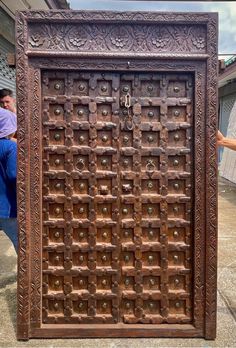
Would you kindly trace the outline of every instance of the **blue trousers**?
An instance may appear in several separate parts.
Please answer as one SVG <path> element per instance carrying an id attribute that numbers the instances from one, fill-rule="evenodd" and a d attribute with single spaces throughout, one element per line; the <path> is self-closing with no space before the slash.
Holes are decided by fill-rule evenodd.
<path id="1" fill-rule="evenodd" d="M 17 222 L 17 218 L 0 218 L 0 230 L 3 230 L 13 244 L 16 252 L 17 254 L 18 242 L 18 237 Z"/>

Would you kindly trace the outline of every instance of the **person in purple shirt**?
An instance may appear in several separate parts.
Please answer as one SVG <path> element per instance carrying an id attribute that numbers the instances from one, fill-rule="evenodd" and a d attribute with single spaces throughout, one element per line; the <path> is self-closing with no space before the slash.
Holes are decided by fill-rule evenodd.
<path id="1" fill-rule="evenodd" d="M 11 111 L 0 108 L 0 230 L 3 230 L 12 242 L 16 251 L 18 246 L 17 225 L 17 216 L 16 193 L 16 185 L 17 163 L 17 144 L 15 139 L 12 139 L 17 129 L 17 124 L 16 115 Z"/>

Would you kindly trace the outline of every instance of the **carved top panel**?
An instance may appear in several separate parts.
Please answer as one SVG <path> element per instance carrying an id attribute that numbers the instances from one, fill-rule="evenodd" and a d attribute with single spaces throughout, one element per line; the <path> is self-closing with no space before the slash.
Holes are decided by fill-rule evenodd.
<path id="1" fill-rule="evenodd" d="M 49 24 L 35 23 L 30 25 L 28 46 L 29 50 L 87 52 L 102 53 L 106 52 L 113 53 L 151 53 L 206 53 L 207 48 L 206 41 L 206 26 L 202 25 L 190 25 L 178 24 L 174 25 L 162 24 L 126 24 L 122 23 L 112 24 L 108 23 L 86 24 L 63 24 L 53 23 Z"/>

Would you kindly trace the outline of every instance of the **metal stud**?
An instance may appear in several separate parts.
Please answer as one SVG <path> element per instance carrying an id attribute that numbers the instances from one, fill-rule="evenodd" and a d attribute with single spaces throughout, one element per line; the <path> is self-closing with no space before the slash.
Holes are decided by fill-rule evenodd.
<path id="1" fill-rule="evenodd" d="M 54 303 L 54 309 L 57 310 L 59 309 L 59 305 L 56 301 L 56 303 Z"/>
<path id="2" fill-rule="evenodd" d="M 130 259 L 129 255 L 125 255 L 124 258 L 125 262 L 128 262 Z"/>
<path id="3" fill-rule="evenodd" d="M 176 263 L 179 259 L 179 256 L 178 255 L 174 255 L 173 258 Z"/>
<path id="4" fill-rule="evenodd" d="M 60 281 L 58 280 L 57 279 L 54 283 L 55 288 L 56 287 L 59 287 L 60 285 Z"/>
<path id="5" fill-rule="evenodd" d="M 147 183 L 147 187 L 150 189 L 154 188 L 153 187 L 153 185 L 152 181 L 150 181 Z"/>
<path id="6" fill-rule="evenodd" d="M 57 116 L 61 114 L 61 110 L 58 108 L 57 107 L 54 111 L 54 114 Z"/>
<path id="7" fill-rule="evenodd" d="M 151 135 L 150 134 L 147 138 L 148 142 L 150 143 L 154 141 L 154 137 Z"/>
<path id="8" fill-rule="evenodd" d="M 180 88 L 178 86 L 174 86 L 174 92 L 176 92 L 176 93 L 180 91 Z"/>
<path id="9" fill-rule="evenodd" d="M 174 110 L 174 116 L 178 117 L 180 115 L 180 111 L 178 110 Z"/>
<path id="10" fill-rule="evenodd" d="M 84 261 L 84 256 L 82 255 L 79 256 L 79 261 L 82 262 Z"/>
<path id="11" fill-rule="evenodd" d="M 127 208 L 123 208 L 122 210 L 123 214 L 127 215 L 128 213 L 128 209 Z"/>
<path id="12" fill-rule="evenodd" d="M 85 211 L 83 207 L 81 207 L 80 206 L 79 211 L 80 214 L 84 213 L 84 211 Z"/>
<path id="13" fill-rule="evenodd" d="M 153 212 L 153 208 L 152 207 L 149 207 L 147 208 L 147 212 L 150 216 Z"/>
<path id="14" fill-rule="evenodd" d="M 124 143 L 128 143 L 129 141 L 129 137 L 128 136 L 124 136 L 123 139 Z"/>
<path id="15" fill-rule="evenodd" d="M 55 208 L 55 210 L 54 211 L 56 215 L 59 215 L 61 213 L 61 209 L 59 208 Z"/>
<path id="16" fill-rule="evenodd" d="M 125 305 L 125 306 L 128 310 L 131 306 L 129 302 L 128 301 Z"/>
<path id="17" fill-rule="evenodd" d="M 101 165 L 104 166 L 105 166 L 109 163 L 108 162 L 106 159 L 102 159 L 101 161 Z"/>
<path id="18" fill-rule="evenodd" d="M 101 91 L 104 92 L 108 91 L 107 90 L 107 86 L 106 85 L 102 85 L 101 87 Z"/>
<path id="19" fill-rule="evenodd" d="M 79 235 L 80 238 L 83 238 L 84 236 L 84 232 L 80 232 Z"/>
<path id="20" fill-rule="evenodd" d="M 127 277 L 124 282 L 126 287 L 127 286 L 130 284 L 130 281 Z"/>
<path id="21" fill-rule="evenodd" d="M 127 237 L 129 237 L 129 231 L 127 230 L 124 231 L 124 236 Z"/>
<path id="22" fill-rule="evenodd" d="M 81 278 L 79 281 L 79 285 L 82 286 L 84 285 L 84 282 Z"/>
<path id="23" fill-rule="evenodd" d="M 126 158 L 123 162 L 124 167 L 128 167 L 129 163 L 129 162 Z"/>
<path id="24" fill-rule="evenodd" d="M 81 84 L 78 86 L 79 90 L 80 92 L 81 90 L 81 92 L 85 90 L 85 85 L 83 84 Z"/>
<path id="25" fill-rule="evenodd" d="M 102 109 L 102 114 L 103 116 L 107 116 L 108 114 L 108 112 L 105 108 L 103 111 Z"/>
<path id="26" fill-rule="evenodd" d="M 175 166 L 178 166 L 179 164 L 179 162 L 176 158 L 173 162 L 174 167 Z"/>
<path id="27" fill-rule="evenodd" d="M 102 137 L 102 141 L 105 142 L 109 141 L 108 140 L 108 136 L 107 135 L 103 135 Z"/>
<path id="28" fill-rule="evenodd" d="M 61 85 L 59 83 L 55 83 L 54 85 L 54 89 L 59 90 L 61 89 Z"/>
<path id="29" fill-rule="evenodd" d="M 177 213 L 179 212 L 179 207 L 175 206 L 174 205 L 173 210 L 176 214 Z"/>
<path id="30" fill-rule="evenodd" d="M 107 261 L 107 256 L 106 255 L 102 255 L 101 259 L 103 262 Z"/>
<path id="31" fill-rule="evenodd" d="M 129 91 L 129 87 L 128 86 L 124 86 L 123 88 L 123 92 L 128 92 Z"/>
<path id="32" fill-rule="evenodd" d="M 154 259 L 153 255 L 149 255 L 148 258 L 148 262 L 151 263 L 152 263 Z"/>
<path id="33" fill-rule="evenodd" d="M 85 139 L 84 136 L 80 135 L 82 136 L 79 136 L 79 142 L 82 143 L 86 140 Z"/>
<path id="34" fill-rule="evenodd" d="M 179 302 L 176 302 L 175 305 L 176 308 L 180 308 L 180 306 L 181 306 Z"/>
<path id="35" fill-rule="evenodd" d="M 150 286 L 154 286 L 155 284 L 155 280 L 152 278 L 149 280 Z"/>
<path id="36" fill-rule="evenodd" d="M 106 239 L 108 235 L 107 236 L 107 232 L 103 232 L 102 235 L 103 238 Z"/>
<path id="37" fill-rule="evenodd" d="M 107 280 L 105 279 L 103 279 L 101 283 L 102 283 L 103 286 L 106 286 L 107 284 Z"/>
<path id="38" fill-rule="evenodd" d="M 84 183 L 80 183 L 79 186 L 79 187 L 80 190 L 84 190 L 85 186 L 85 184 Z"/>
<path id="39" fill-rule="evenodd" d="M 149 308 L 152 309 L 154 308 L 154 303 L 150 302 L 149 304 Z"/>
<path id="40" fill-rule="evenodd" d="M 179 188 L 179 184 L 178 183 L 174 183 L 174 185 L 173 183 L 174 189 L 178 190 Z"/>
<path id="41" fill-rule="evenodd" d="M 178 278 L 177 277 L 174 281 L 175 285 L 178 286 L 180 282 Z"/>
<path id="42" fill-rule="evenodd" d="M 147 88 L 147 89 L 149 92 L 153 91 L 153 86 L 151 85 L 150 84 Z"/>
<path id="43" fill-rule="evenodd" d="M 102 210 L 102 211 L 105 215 L 108 211 L 108 208 L 107 207 L 103 207 Z"/>
<path id="44" fill-rule="evenodd" d="M 55 259 L 54 257 L 55 262 L 59 262 L 60 261 L 60 257 L 57 255 L 56 257 L 55 255 Z"/>
<path id="45" fill-rule="evenodd" d="M 105 301 L 102 305 L 102 308 L 105 309 L 106 309 L 108 305 L 107 304 Z"/>
<path id="46" fill-rule="evenodd" d="M 81 109 L 78 110 L 78 115 L 81 116 L 85 115 L 84 114 L 84 111 Z"/>
<path id="47" fill-rule="evenodd" d="M 57 240 L 60 236 L 60 234 L 57 230 L 54 234 L 54 236 Z"/>
<path id="48" fill-rule="evenodd" d="M 179 232 L 175 230 L 173 233 L 173 235 L 175 238 L 179 236 Z"/>
<path id="49" fill-rule="evenodd" d="M 61 162 L 60 159 L 56 159 L 54 163 L 55 163 L 56 166 L 60 165 Z"/>
<path id="50" fill-rule="evenodd" d="M 151 111 L 149 111 L 148 114 L 149 117 L 154 117 L 154 113 Z"/>
<path id="51" fill-rule="evenodd" d="M 180 139 L 179 135 L 177 134 L 174 135 L 174 140 L 177 141 Z"/>
<path id="52" fill-rule="evenodd" d="M 152 238 L 154 236 L 154 232 L 151 230 L 149 230 L 148 233 L 150 238 Z"/>
<path id="53" fill-rule="evenodd" d="M 128 113 L 128 110 L 126 109 L 125 108 L 122 112 L 125 117 Z"/>
<path id="54" fill-rule="evenodd" d="M 55 186 L 56 189 L 60 189 L 62 187 L 61 183 L 56 183 Z"/>
<path id="55" fill-rule="evenodd" d="M 81 310 L 83 307 L 83 303 L 81 301 L 78 305 L 78 306 Z"/>
<path id="56" fill-rule="evenodd" d="M 54 139 L 57 141 L 59 141 L 61 139 L 61 135 L 59 133 L 55 133 L 54 135 Z"/>

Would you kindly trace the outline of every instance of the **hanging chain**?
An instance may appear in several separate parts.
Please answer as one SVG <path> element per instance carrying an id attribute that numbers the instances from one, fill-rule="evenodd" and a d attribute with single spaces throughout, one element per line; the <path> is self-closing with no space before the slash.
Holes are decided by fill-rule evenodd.
<path id="1" fill-rule="evenodd" d="M 130 111 L 131 105 L 131 97 L 129 93 L 124 96 L 125 100 L 124 105 L 125 106 L 127 110 L 127 114 L 125 118 L 125 123 L 126 127 L 128 130 L 132 130 L 133 128 L 133 121 L 132 116 Z"/>

